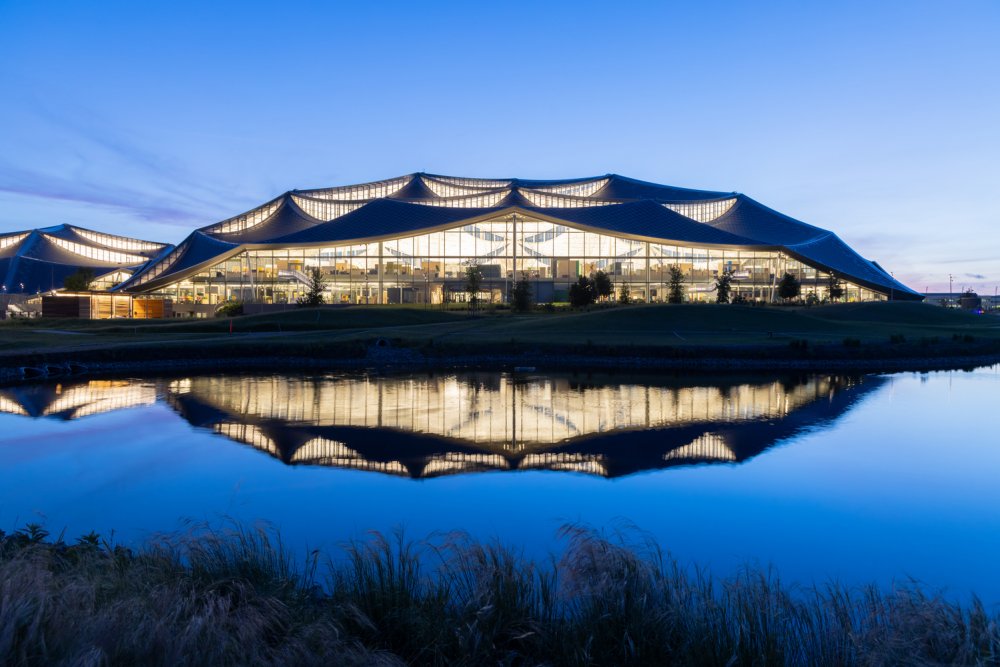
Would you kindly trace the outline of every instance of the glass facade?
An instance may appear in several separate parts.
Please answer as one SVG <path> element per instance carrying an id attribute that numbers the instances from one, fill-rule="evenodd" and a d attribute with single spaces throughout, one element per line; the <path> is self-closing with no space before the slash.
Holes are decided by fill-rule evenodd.
<path id="1" fill-rule="evenodd" d="M 684 275 L 686 300 L 713 301 L 715 280 L 725 270 L 733 271 L 733 294 L 757 301 L 776 301 L 777 283 L 787 271 L 802 283 L 802 298 L 826 299 L 830 276 L 780 252 L 680 245 L 583 230 L 569 225 L 508 212 L 491 219 L 408 236 L 361 243 L 245 250 L 199 272 L 155 291 L 180 303 L 215 305 L 231 298 L 245 303 L 290 304 L 307 292 L 312 268 L 323 272 L 327 304 L 440 304 L 467 300 L 465 274 L 469 265 L 479 265 L 483 275 L 481 301 L 504 303 L 514 280 L 530 280 L 535 300 L 541 303 L 566 301 L 571 283 L 602 270 L 610 276 L 617 292 L 624 283 L 635 301 L 661 302 L 667 299 L 670 265 L 677 265 Z M 878 293 L 844 282 L 846 300 L 871 300 L 885 298 Z"/>

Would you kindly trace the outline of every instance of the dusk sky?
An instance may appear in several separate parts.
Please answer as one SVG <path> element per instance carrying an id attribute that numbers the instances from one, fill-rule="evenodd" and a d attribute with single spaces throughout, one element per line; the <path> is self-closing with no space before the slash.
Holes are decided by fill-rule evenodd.
<path id="1" fill-rule="evenodd" d="M 446 2 L 310 3 L 67 3 L 0 0 L 0 233 L 65 223 L 175 244 L 195 228 L 238 214 L 288 189 L 348 184 L 420 171 L 482 177 L 564 178 L 615 173 L 671 185 L 741 192 L 800 220 L 833 230 L 846 242 L 918 291 L 965 287 L 992 294 L 1000 282 L 1000 7 L 996 0 L 943 2 L 453 3 Z"/>

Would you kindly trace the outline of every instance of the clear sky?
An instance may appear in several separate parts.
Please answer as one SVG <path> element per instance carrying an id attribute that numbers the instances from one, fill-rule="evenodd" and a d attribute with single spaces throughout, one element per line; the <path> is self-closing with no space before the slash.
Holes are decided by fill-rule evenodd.
<path id="1" fill-rule="evenodd" d="M 616 173 L 672 185 L 741 192 L 805 222 L 828 228 L 917 290 L 970 286 L 992 294 L 1000 277 L 1000 2 L 646 2 L 361 2 L 357 3 L 57 2 L 0 0 L 0 232 L 67 223 L 175 244 L 194 228 L 237 214 L 288 189 L 347 184 L 419 171 L 486 177 L 558 178 Z"/>

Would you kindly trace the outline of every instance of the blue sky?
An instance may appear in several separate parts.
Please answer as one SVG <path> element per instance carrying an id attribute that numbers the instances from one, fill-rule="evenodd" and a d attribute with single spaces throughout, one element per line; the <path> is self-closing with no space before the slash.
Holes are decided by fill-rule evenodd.
<path id="1" fill-rule="evenodd" d="M 1000 2 L 478 3 L 433 2 L 325 3 L 67 3 L 0 0 L 0 232 L 64 223 L 175 243 L 194 228 L 234 215 L 291 188 L 347 184 L 422 170 L 453 175 L 550 178 L 615 173 L 680 186 L 741 192 L 801 220 L 830 229 L 917 290 L 967 286 L 991 293 L 1000 282 L 1000 40 Z"/>

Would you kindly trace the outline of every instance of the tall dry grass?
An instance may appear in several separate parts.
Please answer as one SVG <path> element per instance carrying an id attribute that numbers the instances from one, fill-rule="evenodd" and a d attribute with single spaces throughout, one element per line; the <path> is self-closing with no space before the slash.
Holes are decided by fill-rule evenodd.
<path id="1" fill-rule="evenodd" d="M 503 544 L 478 542 L 458 533 L 415 542 L 397 534 L 352 543 L 324 565 L 317 553 L 298 564 L 271 530 L 236 526 L 220 530 L 199 529 L 157 539 L 135 552 L 88 534 L 71 545 L 34 525 L 10 535 L 0 534 L 0 663 L 15 665 L 240 665 L 244 664 L 599 665 L 612 664 L 797 665 L 1000 664 L 1000 619 L 976 600 L 964 606 L 909 586 L 888 591 L 831 586 L 800 591 L 783 585 L 774 572 L 749 569 L 723 580 L 681 568 L 654 543 L 573 526 L 562 529 L 565 547 L 558 558 L 536 563 Z"/>

